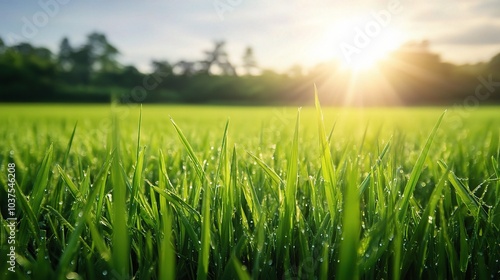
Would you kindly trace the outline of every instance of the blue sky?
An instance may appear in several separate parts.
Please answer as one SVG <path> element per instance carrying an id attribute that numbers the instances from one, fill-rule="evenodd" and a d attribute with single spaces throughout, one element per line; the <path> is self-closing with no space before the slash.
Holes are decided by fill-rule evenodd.
<path id="1" fill-rule="evenodd" d="M 67 36 L 73 45 L 79 45 L 84 42 L 86 35 L 93 31 L 104 32 L 108 38 L 121 52 L 120 61 L 125 64 L 132 63 L 146 70 L 152 59 L 164 59 L 173 62 L 183 59 L 194 60 L 203 58 L 203 51 L 211 48 L 213 40 L 226 39 L 230 59 L 237 65 L 240 61 L 246 46 L 253 46 L 258 63 L 263 67 L 283 70 L 295 64 L 310 66 L 324 59 L 344 59 L 340 44 L 345 43 L 355 46 L 356 30 L 365 30 L 371 21 L 375 21 L 380 28 L 361 51 L 369 53 L 369 48 L 394 48 L 405 41 L 429 39 L 432 50 L 440 53 L 443 60 L 455 63 L 471 63 L 488 60 L 500 51 L 500 5 L 497 0 L 465 1 L 391 1 L 335 1 L 275 0 L 271 1 L 255 0 L 209 0 L 205 1 L 177 0 L 116 1 L 112 0 L 52 0 L 30 1 L 0 0 L 0 36 L 5 42 L 28 41 L 34 44 L 46 46 L 56 52 L 62 36 Z M 385 26 L 375 20 L 375 16 L 389 10 L 390 17 Z M 399 5 L 398 13 L 390 13 L 389 5 Z M 217 12 L 216 5 L 226 10 Z"/>

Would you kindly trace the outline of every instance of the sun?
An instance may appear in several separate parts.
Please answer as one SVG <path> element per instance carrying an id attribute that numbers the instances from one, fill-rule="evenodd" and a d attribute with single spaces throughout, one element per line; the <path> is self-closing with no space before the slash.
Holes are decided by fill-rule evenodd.
<path id="1" fill-rule="evenodd" d="M 326 60 L 335 59 L 340 61 L 342 69 L 353 71 L 366 71 L 375 68 L 378 62 L 388 57 L 389 54 L 401 46 L 406 41 L 404 33 L 399 30 L 394 26 L 384 26 L 374 21 L 362 22 L 352 19 L 344 19 L 330 24 L 325 27 L 320 37 L 314 45 L 312 51 L 318 60 Z"/>
<path id="2" fill-rule="evenodd" d="M 407 40 L 407 33 L 401 32 L 396 24 L 377 25 L 372 19 L 351 17 L 346 19 L 323 25 L 323 29 L 318 30 L 318 35 L 311 49 L 319 63 L 330 61 L 336 65 L 331 72 L 325 71 L 326 82 L 321 86 L 326 90 L 342 93 L 330 97 L 340 104 L 348 106 L 360 106 L 375 101 L 380 102 L 382 100 L 388 104 L 401 104 L 401 99 L 388 80 L 380 62 L 385 60 L 391 64 L 390 54 L 400 48 Z"/>
<path id="3" fill-rule="evenodd" d="M 361 31 L 361 29 L 357 28 L 354 39 L 351 43 L 344 42 L 339 45 L 340 56 L 342 67 L 348 69 L 355 71 L 364 71 L 372 69 L 377 65 L 377 63 L 387 58 L 390 54 L 392 52 L 399 48 L 404 43 L 404 37 L 401 32 L 393 28 L 388 28 L 378 36 L 369 36 Z"/>
<path id="4" fill-rule="evenodd" d="M 399 45 L 394 44 L 394 42 L 390 40 L 382 40 L 375 42 L 371 45 L 361 49 L 357 52 L 352 54 L 349 58 L 349 60 L 344 57 L 341 64 L 343 68 L 348 69 L 355 71 L 365 71 L 373 69 L 377 64 L 379 62 L 387 58 L 391 52 L 397 49 Z"/>

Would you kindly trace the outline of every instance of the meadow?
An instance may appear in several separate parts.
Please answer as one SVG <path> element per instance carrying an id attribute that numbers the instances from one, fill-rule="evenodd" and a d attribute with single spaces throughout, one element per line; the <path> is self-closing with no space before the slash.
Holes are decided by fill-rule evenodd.
<path id="1" fill-rule="evenodd" d="M 0 267 L 1 279 L 344 279 L 500 279 L 500 121 L 497 106 L 471 109 L 421 108 L 352 108 L 306 107 L 302 108 L 195 106 L 176 105 L 112 106 L 107 105 L 3 104 L 0 108 L 0 170 L 2 221 Z M 9 271 L 9 223 L 8 194 L 15 194 L 15 272 Z M 9 179 L 15 174 L 15 183 Z"/>

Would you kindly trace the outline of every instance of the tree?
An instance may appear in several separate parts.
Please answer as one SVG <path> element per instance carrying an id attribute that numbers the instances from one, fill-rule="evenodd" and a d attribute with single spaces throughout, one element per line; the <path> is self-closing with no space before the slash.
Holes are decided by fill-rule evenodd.
<path id="1" fill-rule="evenodd" d="M 5 50 L 0 56 L 0 100 L 19 100 L 26 101 L 47 100 L 55 89 L 56 65 L 52 58 L 52 54 L 47 48 L 39 47 L 35 47 L 28 43 L 21 43 L 5 49 Z"/>
<path id="2" fill-rule="evenodd" d="M 120 74 L 120 80 L 118 84 L 124 86 L 133 88 L 134 87 L 143 83 L 144 76 L 136 67 L 132 65 L 127 65 L 129 66 L 124 66 L 122 71 Z"/>
<path id="3" fill-rule="evenodd" d="M 106 72 L 115 72 L 119 69 L 119 65 L 117 61 L 117 57 L 120 52 L 114 46 L 109 43 L 105 35 L 102 33 L 95 32 L 88 35 L 87 40 L 87 45 L 90 51 L 93 70 L 97 71 Z"/>
<path id="4" fill-rule="evenodd" d="M 90 83 L 91 74 L 93 69 L 92 64 L 93 66 L 92 52 L 90 46 L 84 44 L 84 46 L 72 52 L 71 57 L 73 64 L 72 73 L 72 77 L 75 78 L 77 83 L 86 84 Z"/>
<path id="5" fill-rule="evenodd" d="M 244 54 L 242 59 L 243 61 L 243 68 L 245 69 L 245 73 L 248 75 L 252 74 L 252 70 L 257 69 L 257 64 L 256 60 L 254 56 L 254 52 L 252 48 L 251 47 L 247 47 Z"/>
<path id="6" fill-rule="evenodd" d="M 411 42 L 404 45 L 398 50 L 394 51 L 388 58 L 379 64 L 379 68 L 393 88 L 398 94 L 401 101 L 408 104 L 422 104 L 443 102 L 448 97 L 449 93 L 454 91 L 456 86 L 451 79 L 452 65 L 442 62 L 439 55 L 429 50 L 429 42 L 425 40 L 421 42 Z"/>
<path id="7" fill-rule="evenodd" d="M 28 56 L 32 56 L 43 59 L 44 60 L 52 60 L 52 52 L 48 49 L 44 47 L 35 47 L 28 43 L 19 43 L 19 44 L 12 46 L 11 49 L 19 53 L 23 56 L 27 57 Z"/>
<path id="8" fill-rule="evenodd" d="M 92 70 L 92 63 L 91 50 L 88 45 L 84 45 L 80 47 L 76 48 L 72 47 L 68 38 L 64 37 L 61 42 L 59 46 L 59 52 L 57 57 L 59 69 L 61 70 L 61 77 L 64 82 L 70 84 L 74 83 L 79 84 L 89 84 Z"/>
<path id="9" fill-rule="evenodd" d="M 174 64 L 173 70 L 181 75 L 186 76 L 190 76 L 194 74 L 195 72 L 195 63 L 193 62 L 182 60 Z"/>
<path id="10" fill-rule="evenodd" d="M 72 57 L 74 51 L 67 37 L 64 37 L 60 44 L 59 48 L 58 61 L 59 66 L 63 71 L 68 72 L 73 68 L 73 64 Z"/>
<path id="11" fill-rule="evenodd" d="M 427 76 L 433 77 L 434 76 L 446 76 L 449 72 L 449 65 L 442 62 L 439 55 L 431 52 L 429 49 L 430 41 L 424 40 L 420 42 L 410 42 L 405 44 L 398 50 L 392 53 L 391 60 L 399 62 L 404 68 L 403 71 L 411 72 L 412 75 Z M 415 70 L 419 68 L 419 72 Z"/>
<path id="12" fill-rule="evenodd" d="M 101 84 L 109 84 L 111 80 L 116 80 L 115 74 L 119 73 L 120 68 L 116 58 L 119 53 L 115 47 L 109 43 L 105 35 L 101 33 L 94 32 L 87 36 L 87 42 L 83 45 L 77 48 L 72 47 L 68 38 L 64 37 L 60 44 L 58 58 L 59 67 L 64 74 L 62 76 L 64 81 L 68 83 L 86 84 L 90 84 L 92 80 L 96 81 Z"/>
<path id="13" fill-rule="evenodd" d="M 212 67 L 215 65 L 219 67 L 223 75 L 236 75 L 235 69 L 229 61 L 227 52 L 225 50 L 225 41 L 216 41 L 213 51 L 205 51 L 206 59 L 201 61 L 202 65 L 202 72 L 209 74 L 212 74 L 213 70 Z"/>
<path id="14" fill-rule="evenodd" d="M 30 44 L 25 42 L 12 46 L 11 48 L 19 53 L 24 56 L 28 56 L 34 53 L 34 49 L 36 49 Z"/>
<path id="15" fill-rule="evenodd" d="M 498 54 L 492 58 L 488 64 L 488 70 L 489 70 L 495 73 L 500 73 L 500 53 Z"/>
<path id="16" fill-rule="evenodd" d="M 0 38 L 0 54 L 4 53 L 4 52 L 6 48 L 6 46 L 2 38 Z"/>
<path id="17" fill-rule="evenodd" d="M 169 62 L 162 60 L 164 61 L 159 61 L 153 60 L 152 63 L 153 70 L 153 74 L 157 74 L 162 77 L 166 75 L 171 75 L 173 70 L 172 64 L 171 66 Z"/>

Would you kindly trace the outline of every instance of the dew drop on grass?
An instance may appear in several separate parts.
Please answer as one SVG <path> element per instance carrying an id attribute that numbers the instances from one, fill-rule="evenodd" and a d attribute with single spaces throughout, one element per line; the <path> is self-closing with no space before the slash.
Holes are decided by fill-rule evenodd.
<path id="1" fill-rule="evenodd" d="M 103 276 L 106 276 L 108 274 L 107 270 L 104 270 L 102 273 Z"/>

